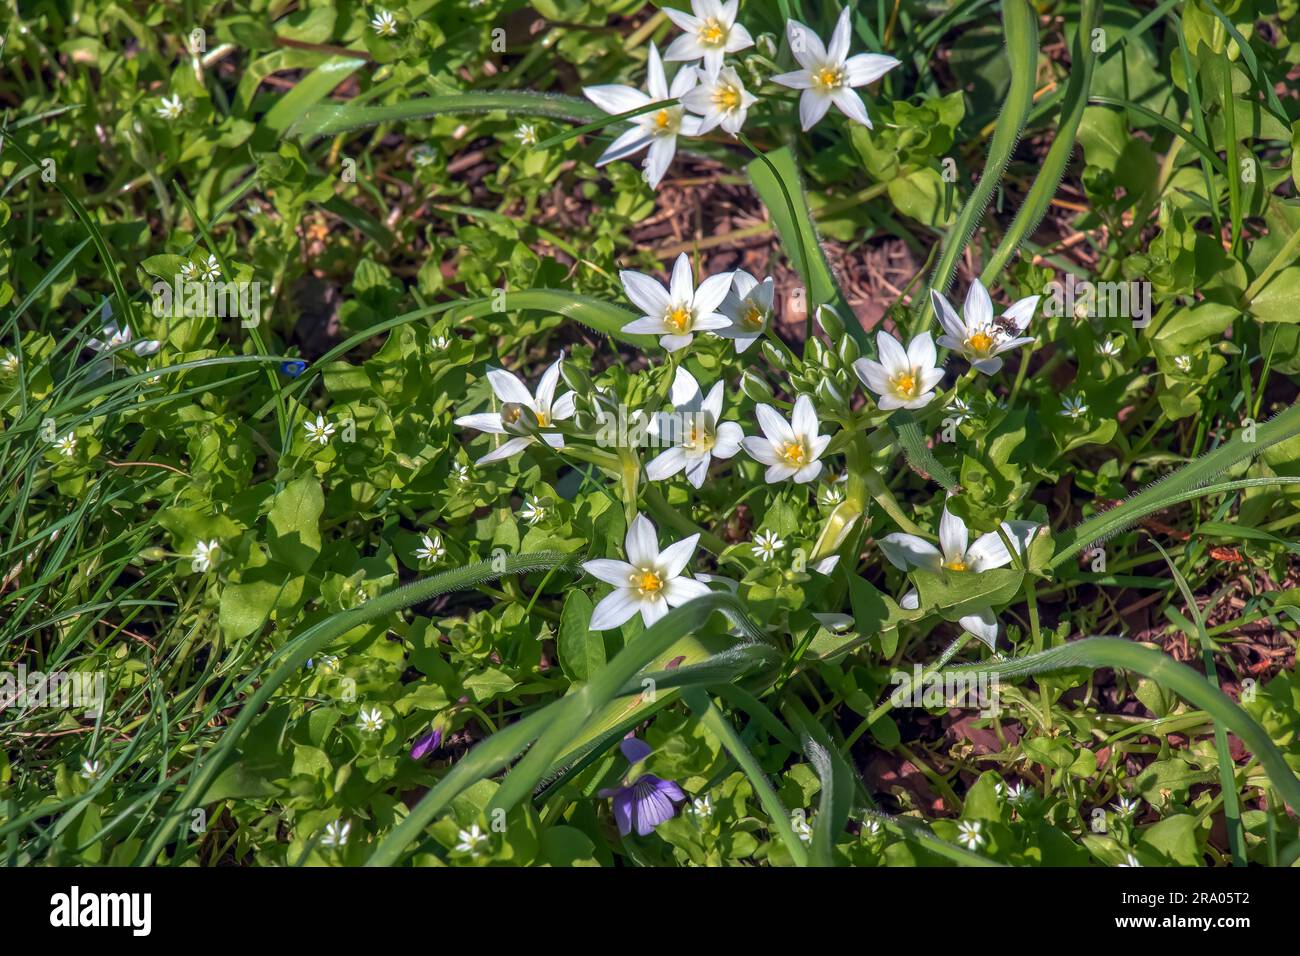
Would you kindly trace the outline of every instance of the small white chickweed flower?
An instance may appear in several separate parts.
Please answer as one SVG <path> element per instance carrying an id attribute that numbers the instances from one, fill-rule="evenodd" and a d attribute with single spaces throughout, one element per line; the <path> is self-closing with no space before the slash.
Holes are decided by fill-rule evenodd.
<path id="1" fill-rule="evenodd" d="M 771 561 L 775 556 L 776 552 L 784 547 L 784 542 L 773 530 L 768 530 L 755 535 L 752 546 L 752 550 L 755 555 L 764 561 Z"/>
<path id="2" fill-rule="evenodd" d="M 421 546 L 415 550 L 416 557 L 422 560 L 436 561 L 441 559 L 446 553 L 440 533 L 422 535 Z"/>
<path id="3" fill-rule="evenodd" d="M 1130 852 L 1126 852 L 1124 861 L 1116 865 L 1119 867 L 1126 867 L 1130 868 L 1137 867 L 1141 867 L 1142 865 L 1134 853 Z"/>
<path id="4" fill-rule="evenodd" d="M 323 445 L 327 444 L 335 431 L 334 424 L 326 421 L 321 414 L 317 414 L 315 422 L 304 422 L 304 426 L 307 432 L 308 440 Z"/>
<path id="5" fill-rule="evenodd" d="M 1192 364 L 1190 356 L 1186 355 L 1179 355 L 1174 358 L 1174 366 L 1182 373 L 1187 374 L 1191 372 Z"/>
<path id="6" fill-rule="evenodd" d="M 958 825 L 958 841 L 968 849 L 975 850 L 984 845 L 985 839 L 981 832 L 982 826 L 979 821 L 961 821 Z"/>
<path id="7" fill-rule="evenodd" d="M 55 443 L 55 448 L 61 452 L 64 456 L 69 457 L 74 455 L 77 442 L 76 434 L 70 432 L 60 438 Z"/>
<path id="8" fill-rule="evenodd" d="M 346 847 L 350 833 L 351 821 L 336 821 L 327 824 L 319 840 L 319 844 L 323 847 Z"/>
<path id="9" fill-rule="evenodd" d="M 1101 341 L 1095 347 L 1098 355 L 1104 358 L 1116 358 L 1121 354 L 1122 348 L 1122 342 L 1118 339 L 1112 339 L 1108 338 Z"/>
<path id="10" fill-rule="evenodd" d="M 19 366 L 19 358 L 17 354 L 6 351 L 3 359 L 0 359 L 0 373 L 8 376 L 16 373 Z"/>
<path id="11" fill-rule="evenodd" d="M 1087 413 L 1088 407 L 1084 402 L 1082 396 L 1075 395 L 1073 396 L 1067 396 L 1062 399 L 1062 408 L 1059 412 L 1060 415 L 1068 417 L 1073 421 L 1076 421 Z"/>
<path id="12" fill-rule="evenodd" d="M 477 824 L 473 824 L 467 829 L 460 829 L 457 835 L 458 841 L 454 848 L 457 852 L 477 856 L 488 841 L 488 837 Z"/>
<path id="13" fill-rule="evenodd" d="M 385 722 L 380 710 L 376 707 L 362 708 L 358 716 L 357 724 L 359 729 L 366 733 L 374 733 L 382 730 Z"/>
<path id="14" fill-rule="evenodd" d="M 534 495 L 530 495 L 521 507 L 519 513 L 520 517 L 530 525 L 536 525 L 547 517 L 548 510 L 540 499 Z"/>
<path id="15" fill-rule="evenodd" d="M 379 8 L 369 24 L 376 35 L 384 37 L 395 37 L 398 32 L 398 23 L 393 14 L 385 9 Z"/>
<path id="16" fill-rule="evenodd" d="M 88 780 L 96 779 L 100 774 L 102 767 L 101 762 L 97 760 L 84 759 L 82 765 L 80 776 Z"/>
<path id="17" fill-rule="evenodd" d="M 1126 818 L 1133 815 L 1139 809 L 1139 800 L 1125 796 L 1121 796 L 1112 806 L 1116 813 L 1121 817 Z"/>
<path id="18" fill-rule="evenodd" d="M 524 123 L 519 125 L 514 135 L 523 147 L 530 148 L 536 146 L 539 140 L 536 125 Z"/>
<path id="19" fill-rule="evenodd" d="M 178 94 L 171 97 L 162 97 L 161 104 L 156 109 L 157 115 L 161 118 L 169 120 L 174 120 L 180 117 L 185 109 L 185 107 Z"/>
<path id="20" fill-rule="evenodd" d="M 192 559 L 192 563 L 195 570 L 201 572 L 207 572 L 216 564 L 219 559 L 220 546 L 218 541 L 214 539 L 206 541 L 197 542 Z"/>
<path id="21" fill-rule="evenodd" d="M 693 799 L 691 808 L 694 814 L 701 819 L 706 819 L 712 816 L 713 808 L 710 797 L 707 795 Z"/>
<path id="22" fill-rule="evenodd" d="M 208 282 L 212 282 L 220 278 L 222 274 L 222 270 L 219 262 L 215 256 L 210 254 L 199 269 L 199 278 L 203 281 Z"/>

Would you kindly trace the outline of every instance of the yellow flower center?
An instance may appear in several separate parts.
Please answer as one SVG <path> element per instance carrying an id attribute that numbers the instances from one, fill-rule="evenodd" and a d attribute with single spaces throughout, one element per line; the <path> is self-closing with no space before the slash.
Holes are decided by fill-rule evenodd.
<path id="1" fill-rule="evenodd" d="M 988 353 L 994 345 L 994 340 L 992 336 L 982 330 L 969 337 L 967 344 L 975 353 L 983 355 Z"/>
<path id="2" fill-rule="evenodd" d="M 662 109 L 653 115 L 654 130 L 656 133 L 665 135 L 675 133 L 678 127 L 678 118 L 676 112 L 670 109 Z"/>
<path id="3" fill-rule="evenodd" d="M 653 595 L 663 588 L 663 581 L 655 571 L 648 569 L 640 569 L 631 576 L 631 584 L 645 594 Z"/>
<path id="4" fill-rule="evenodd" d="M 703 45 L 716 47 L 724 45 L 727 35 L 727 28 L 715 18 L 709 18 L 702 23 L 698 32 L 699 40 Z"/>
<path id="5" fill-rule="evenodd" d="M 535 412 L 534 415 L 539 426 L 548 426 L 551 424 L 550 415 L 546 413 L 541 413 Z"/>
<path id="6" fill-rule="evenodd" d="M 798 440 L 786 443 L 780 452 L 780 457 L 789 465 L 795 467 L 801 467 L 807 462 L 807 450 L 804 444 L 801 440 Z"/>
<path id="7" fill-rule="evenodd" d="M 836 89 L 844 84 L 844 72 L 842 68 L 828 65 L 813 72 L 812 77 L 814 85 L 828 91 Z"/>
<path id="8" fill-rule="evenodd" d="M 664 319 L 666 325 L 679 333 L 685 332 L 689 327 L 691 316 L 690 310 L 683 306 L 676 306 L 667 312 Z"/>
<path id="9" fill-rule="evenodd" d="M 915 397 L 918 389 L 918 384 L 915 375 L 910 371 L 898 374 L 893 380 L 893 384 L 896 392 L 900 395 L 906 397 Z"/>
<path id="10" fill-rule="evenodd" d="M 722 111 L 735 111 L 741 106 L 741 96 L 739 91 L 735 86 L 719 84 L 715 89 L 712 96 L 715 106 Z"/>
<path id="11" fill-rule="evenodd" d="M 751 303 L 744 312 L 742 318 L 742 322 L 746 325 L 755 330 L 762 329 L 765 323 L 765 313 L 758 305 Z"/>
<path id="12" fill-rule="evenodd" d="M 696 422 L 692 424 L 682 444 L 685 449 L 693 451 L 703 452 L 711 450 L 716 442 L 714 437 L 703 423 Z"/>
<path id="13" fill-rule="evenodd" d="M 964 560 L 959 558 L 951 561 L 945 562 L 944 567 L 949 570 L 959 572 L 969 570 Z"/>

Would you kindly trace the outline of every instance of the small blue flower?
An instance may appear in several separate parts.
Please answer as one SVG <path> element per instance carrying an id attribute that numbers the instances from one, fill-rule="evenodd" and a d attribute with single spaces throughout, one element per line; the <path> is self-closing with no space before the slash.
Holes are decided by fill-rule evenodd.
<path id="1" fill-rule="evenodd" d="M 280 369 L 283 374 L 295 379 L 300 376 L 307 367 L 307 363 L 303 360 L 287 360 L 281 364 Z"/>

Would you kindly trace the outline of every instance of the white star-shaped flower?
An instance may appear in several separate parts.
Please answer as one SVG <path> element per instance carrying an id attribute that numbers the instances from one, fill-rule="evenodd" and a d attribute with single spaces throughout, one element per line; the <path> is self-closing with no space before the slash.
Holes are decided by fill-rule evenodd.
<path id="1" fill-rule="evenodd" d="M 87 346 L 97 352 L 105 353 L 129 346 L 132 352 L 140 356 L 150 355 L 158 351 L 161 344 L 155 340 L 136 340 L 129 325 L 120 326 L 112 316 L 111 306 L 106 300 L 102 310 L 102 331 L 103 339 L 92 337 L 87 340 Z"/>
<path id="2" fill-rule="evenodd" d="M 675 351 L 690 345 L 696 331 L 716 331 L 730 326 L 730 321 L 717 311 L 732 287 L 733 273 L 721 273 L 707 278 L 695 288 L 689 257 L 683 252 L 675 261 L 668 288 L 646 274 L 629 270 L 620 270 L 620 280 L 629 299 L 644 312 L 642 317 L 623 326 L 626 333 L 659 335 L 660 344 L 668 351 Z"/>
<path id="3" fill-rule="evenodd" d="M 327 444 L 336 430 L 334 424 L 325 420 L 322 414 L 317 414 L 315 422 L 303 422 L 309 440 L 322 445 Z"/>
<path id="4" fill-rule="evenodd" d="M 1087 413 L 1088 407 L 1083 401 L 1082 396 L 1074 395 L 1076 396 L 1067 396 L 1062 399 L 1062 407 L 1058 414 L 1068 417 L 1073 421 L 1076 421 Z"/>
<path id="5" fill-rule="evenodd" d="M 380 7 L 370 22 L 371 28 L 378 36 L 387 37 L 397 36 L 398 31 L 398 22 L 392 13 Z"/>
<path id="6" fill-rule="evenodd" d="M 341 847 L 346 846 L 350 833 L 351 825 L 350 821 L 331 821 L 325 828 L 318 843 L 324 847 Z"/>
<path id="7" fill-rule="evenodd" d="M 536 146 L 539 140 L 537 130 L 535 124 L 520 124 L 515 134 L 515 136 L 524 147 L 531 147 Z"/>
<path id="8" fill-rule="evenodd" d="M 1191 372 L 1192 364 L 1190 356 L 1186 355 L 1178 355 L 1173 360 L 1175 367 L 1182 373 L 1187 374 Z"/>
<path id="9" fill-rule="evenodd" d="M 963 309 L 963 316 L 959 317 L 944 297 L 931 290 L 932 307 L 944 332 L 936 343 L 941 347 L 952 349 L 967 359 L 977 370 L 987 374 L 995 374 L 1002 366 L 1001 353 L 1034 342 L 1034 337 L 1010 335 L 1008 329 L 1021 333 L 1028 327 L 1041 296 L 1036 295 L 1019 300 L 1008 307 L 1001 317 L 995 319 L 991 298 L 978 277 L 970 286 Z"/>
<path id="10" fill-rule="evenodd" d="M 712 458 L 729 459 L 737 453 L 744 435 L 741 428 L 736 422 L 718 422 L 722 412 L 724 382 L 715 383 L 706 398 L 691 372 L 678 365 L 670 395 L 675 412 L 656 415 L 652 429 L 661 442 L 669 442 L 672 446 L 649 462 L 646 467 L 646 477 L 652 481 L 663 480 L 684 470 L 688 481 L 699 489 L 705 480 Z"/>
<path id="11" fill-rule="evenodd" d="M 174 120 L 180 117 L 185 109 L 184 104 L 178 94 L 171 97 L 163 97 L 160 105 L 156 108 L 156 112 L 159 117 L 168 120 Z"/>
<path id="12" fill-rule="evenodd" d="M 671 609 L 710 592 L 707 586 L 683 573 L 696 549 L 699 534 L 693 534 L 659 551 L 655 525 L 639 513 L 630 526 L 625 539 L 626 561 L 611 559 L 595 559 L 582 563 L 583 569 L 599 580 L 614 586 L 614 590 L 596 605 L 589 626 L 594 632 L 618 628 L 639 611 L 646 626 L 652 625 Z"/>
<path id="13" fill-rule="evenodd" d="M 954 397 L 950 403 L 946 406 L 946 410 L 951 413 L 950 417 L 955 424 L 960 424 L 970 418 L 972 413 L 969 404 L 959 397 Z"/>
<path id="14" fill-rule="evenodd" d="M 959 516 L 948 511 L 945 506 L 939 525 L 939 548 L 919 536 L 898 532 L 889 534 L 879 541 L 880 550 L 892 564 L 905 571 L 915 568 L 977 573 L 1003 567 L 1011 563 L 1012 557 L 998 532 L 985 533 L 971 545 L 967 525 Z M 999 628 L 997 619 L 991 607 L 981 607 L 960 618 L 958 624 L 993 649 L 996 643 Z M 1031 522 L 1009 521 L 1000 526 L 1021 555 L 1027 553 L 1028 545 L 1039 526 Z M 918 592 L 914 589 L 905 594 L 899 603 L 904 609 L 915 610 L 919 605 Z"/>
<path id="15" fill-rule="evenodd" d="M 854 89 L 875 81 L 900 64 L 896 58 L 879 54 L 860 54 L 849 58 L 851 7 L 845 7 L 836 24 L 828 48 L 806 25 L 794 20 L 787 21 L 787 34 L 792 52 L 802 69 L 772 77 L 773 82 L 802 91 L 800 99 L 800 116 L 803 130 L 807 131 L 824 116 L 832 104 L 852 120 L 871 128 L 871 122 L 864 103 Z"/>
<path id="16" fill-rule="evenodd" d="M 797 483 L 806 483 L 814 480 L 820 475 L 823 466 L 819 460 L 831 438 L 818 435 L 819 421 L 814 407 L 807 395 L 801 395 L 795 400 L 791 421 L 787 422 L 776 409 L 764 403 L 757 404 L 756 416 L 764 435 L 743 438 L 742 444 L 748 454 L 756 460 L 768 466 L 764 477 L 768 484 L 792 478 Z"/>
<path id="17" fill-rule="evenodd" d="M 1104 358 L 1116 358 L 1121 354 L 1122 348 L 1122 343 L 1117 339 L 1105 339 L 1095 345 L 1097 354 Z"/>
<path id="18" fill-rule="evenodd" d="M 219 558 L 220 546 L 218 540 L 198 541 L 192 559 L 193 567 L 200 572 L 207 572 L 216 564 Z"/>
<path id="19" fill-rule="evenodd" d="M 433 536 L 426 534 L 421 537 L 421 545 L 415 552 L 416 557 L 422 560 L 436 561 L 441 559 L 445 554 L 445 549 L 440 534 L 434 532 Z"/>
<path id="20" fill-rule="evenodd" d="M 437 151 L 430 144 L 419 144 L 412 149 L 410 155 L 415 166 L 419 168 L 425 168 L 430 166 L 436 161 L 437 155 Z"/>
<path id="21" fill-rule="evenodd" d="M 1139 800 L 1125 796 L 1120 796 L 1117 802 L 1112 805 L 1114 810 L 1122 817 L 1126 818 L 1134 814 L 1139 809 Z"/>
<path id="22" fill-rule="evenodd" d="M 458 842 L 454 848 L 457 852 L 475 856 L 479 853 L 488 840 L 487 836 L 476 823 L 468 829 L 460 829 L 457 836 Z"/>
<path id="23" fill-rule="evenodd" d="M 530 495 L 520 508 L 519 515 L 530 525 L 535 525 L 546 518 L 547 510 L 541 500 L 536 495 Z"/>
<path id="24" fill-rule="evenodd" d="M 531 412 L 539 428 L 544 429 L 556 422 L 570 419 L 575 414 L 575 396 L 572 391 L 555 398 L 564 356 L 564 352 L 542 375 L 535 394 L 531 394 L 521 380 L 513 373 L 489 366 L 486 373 L 492 391 L 501 402 L 512 407 L 506 413 L 512 416 L 508 424 L 515 425 L 520 414 Z M 502 412 L 468 414 L 455 419 L 455 424 L 492 434 L 508 434 Z M 533 436 L 516 436 L 511 437 L 494 450 L 479 458 L 474 464 L 480 465 L 504 459 L 520 453 L 535 440 Z M 559 449 L 564 447 L 563 437 L 557 433 L 543 431 L 541 437 L 548 446 Z"/>
<path id="25" fill-rule="evenodd" d="M 17 354 L 5 351 L 3 360 L 0 360 L 0 372 L 7 376 L 15 374 L 18 370 L 19 364 L 19 358 Z"/>
<path id="26" fill-rule="evenodd" d="M 964 845 L 967 849 L 976 850 L 984 844 L 984 837 L 981 832 L 982 826 L 979 821 L 961 821 L 958 825 L 958 842 Z"/>
<path id="27" fill-rule="evenodd" d="M 699 134 L 700 119 L 686 114 L 682 105 L 674 105 L 632 118 L 632 128 L 619 135 L 597 160 L 597 166 L 628 157 L 648 148 L 648 154 L 643 163 L 646 181 L 652 189 L 657 187 L 675 154 L 677 135 L 694 136 Z M 680 69 L 669 89 L 658 49 L 652 41 L 649 49 L 647 87 L 649 95 L 631 87 L 610 84 L 583 88 L 583 94 L 599 108 L 612 115 L 622 114 L 668 99 L 680 99 L 697 83 L 697 71 L 689 68 Z"/>
<path id="28" fill-rule="evenodd" d="M 667 6 L 660 9 L 685 33 L 673 41 L 664 54 L 665 60 L 691 62 L 702 59 L 706 75 L 716 77 L 723 68 L 725 54 L 734 53 L 752 46 L 754 41 L 744 26 L 735 23 L 740 0 L 691 0 L 691 14 Z"/>
<path id="29" fill-rule="evenodd" d="M 934 388 L 943 378 L 943 368 L 936 365 L 937 355 L 930 333 L 924 332 L 914 337 L 905 350 L 899 340 L 881 330 L 876 338 L 879 361 L 860 357 L 853 364 L 854 371 L 866 387 L 877 394 L 879 408 L 886 411 L 900 408 L 917 409 L 924 407 L 935 398 Z"/>
<path id="30" fill-rule="evenodd" d="M 64 456 L 70 457 L 74 455 L 77 442 L 76 435 L 72 432 L 68 432 L 54 443 L 56 449 L 60 451 Z"/>
<path id="31" fill-rule="evenodd" d="M 468 482 L 470 478 L 470 469 L 468 464 L 464 463 L 457 463 L 452 466 L 451 472 L 451 476 L 454 481 L 461 484 Z"/>
<path id="32" fill-rule="evenodd" d="M 380 710 L 376 707 L 362 708 L 358 716 L 357 725 L 362 732 L 369 733 L 374 733 L 382 730 L 385 722 Z"/>
<path id="33" fill-rule="evenodd" d="M 748 110 L 757 101 L 757 97 L 747 91 L 740 77 L 733 67 L 724 67 L 716 76 L 700 69 L 698 85 L 681 98 L 682 104 L 693 113 L 700 115 L 702 119 L 698 131 L 701 136 L 717 127 L 734 136 L 740 131 L 746 119 Z"/>
<path id="34" fill-rule="evenodd" d="M 765 561 L 770 561 L 775 557 L 776 551 L 784 547 L 784 542 L 773 530 L 768 530 L 755 535 L 752 545 L 752 551 L 756 556 Z"/>
<path id="35" fill-rule="evenodd" d="M 80 776 L 85 779 L 90 780 L 95 779 L 99 776 L 102 769 L 101 761 L 86 759 L 83 761 Z"/>
<path id="36" fill-rule="evenodd" d="M 215 256 L 210 254 L 199 269 L 199 277 L 202 281 L 211 282 L 221 277 L 222 273 L 221 267 L 219 262 Z"/>
<path id="37" fill-rule="evenodd" d="M 711 817 L 714 808 L 708 795 L 704 795 L 693 800 L 691 807 L 693 813 L 698 817 L 704 819 Z"/>
<path id="38" fill-rule="evenodd" d="M 773 316 L 774 280 L 769 276 L 760 283 L 755 277 L 743 270 L 736 270 L 732 275 L 731 287 L 719 308 L 720 312 L 730 320 L 730 325 L 717 331 L 717 335 L 735 340 L 737 354 L 743 353 L 758 339 L 762 337 Z"/>

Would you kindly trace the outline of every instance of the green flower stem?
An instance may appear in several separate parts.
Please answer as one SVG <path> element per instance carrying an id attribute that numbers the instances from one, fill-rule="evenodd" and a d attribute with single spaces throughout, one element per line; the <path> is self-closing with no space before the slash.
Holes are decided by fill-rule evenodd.
<path id="1" fill-rule="evenodd" d="M 893 693 L 888 697 L 869 714 L 863 720 L 845 741 L 844 752 L 849 752 L 858 739 L 876 722 L 895 707 L 892 701 Z M 922 670 L 922 678 L 944 667 L 965 645 L 971 638 L 970 633 L 964 633 L 949 645 L 937 659 Z M 909 692 L 912 686 L 910 680 L 905 688 L 898 689 L 903 693 Z"/>
<path id="2" fill-rule="evenodd" d="M 886 514 L 905 532 L 927 538 L 934 537 L 928 534 L 904 514 L 897 500 L 874 469 L 868 468 L 861 476 L 868 491 Z"/>
<path id="3" fill-rule="evenodd" d="M 716 555 L 720 555 L 728 547 L 722 539 L 692 522 L 669 504 L 663 497 L 661 492 L 652 484 L 646 484 L 643 489 L 644 502 L 650 511 L 661 524 L 688 535 L 698 533 L 700 537 L 700 545 Z"/>

